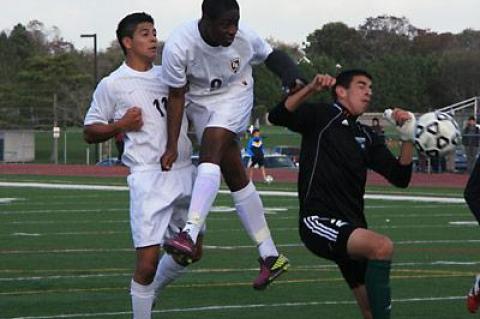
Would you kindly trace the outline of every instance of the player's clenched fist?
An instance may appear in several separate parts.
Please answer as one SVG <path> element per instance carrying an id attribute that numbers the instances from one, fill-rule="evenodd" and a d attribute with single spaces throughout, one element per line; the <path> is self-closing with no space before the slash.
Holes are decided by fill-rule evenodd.
<path id="1" fill-rule="evenodd" d="M 142 114 L 141 109 L 138 107 L 130 107 L 126 112 L 122 118 L 118 121 L 118 125 L 122 128 L 123 131 L 136 131 L 140 130 L 143 125 Z"/>
<path id="2" fill-rule="evenodd" d="M 317 74 L 314 78 L 309 84 L 310 88 L 315 91 L 321 91 L 323 90 L 328 89 L 334 86 L 336 82 L 335 78 L 327 74 Z"/>
<path id="3" fill-rule="evenodd" d="M 167 147 L 166 151 L 165 152 L 162 156 L 160 161 L 161 163 L 161 167 L 163 171 L 169 171 L 174 163 L 178 156 L 178 152 L 176 149 L 170 148 Z"/>

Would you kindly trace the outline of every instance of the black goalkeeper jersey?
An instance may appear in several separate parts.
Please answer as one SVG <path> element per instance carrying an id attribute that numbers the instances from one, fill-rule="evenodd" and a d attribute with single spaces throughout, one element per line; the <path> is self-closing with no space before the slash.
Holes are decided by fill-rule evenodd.
<path id="1" fill-rule="evenodd" d="M 322 215 L 346 220 L 359 227 L 367 227 L 364 211 L 364 198 L 367 170 L 371 169 L 382 175 L 391 183 L 399 187 L 407 187 L 411 177 L 411 165 L 401 165 L 386 146 L 383 138 L 379 136 L 369 127 L 358 122 L 356 118 L 350 116 L 340 104 L 304 103 L 294 112 L 289 112 L 282 102 L 269 113 L 269 121 L 276 125 L 284 126 L 302 135 L 300 158 L 300 167 L 298 179 L 298 188 L 300 207 L 300 217 L 312 215 Z"/>

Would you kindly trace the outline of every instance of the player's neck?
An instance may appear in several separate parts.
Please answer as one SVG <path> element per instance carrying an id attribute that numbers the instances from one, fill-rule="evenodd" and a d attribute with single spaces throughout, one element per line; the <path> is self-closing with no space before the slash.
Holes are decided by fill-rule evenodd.
<path id="1" fill-rule="evenodd" d="M 198 23 L 198 27 L 200 34 L 201 37 L 204 42 L 209 45 L 215 47 L 219 46 L 219 44 L 212 40 L 210 36 L 209 37 L 208 29 L 206 23 L 202 18 Z"/>
<path id="2" fill-rule="evenodd" d="M 149 70 L 153 67 L 153 61 L 141 59 L 127 55 L 126 59 L 125 63 L 126 61 L 127 66 L 136 71 L 143 72 L 145 72 Z"/>

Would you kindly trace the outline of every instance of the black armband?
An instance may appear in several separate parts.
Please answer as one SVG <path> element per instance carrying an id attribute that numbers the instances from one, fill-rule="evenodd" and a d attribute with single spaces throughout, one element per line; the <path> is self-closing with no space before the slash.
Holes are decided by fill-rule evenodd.
<path id="1" fill-rule="evenodd" d="M 301 77 L 300 72 L 296 64 L 285 52 L 275 49 L 272 52 L 265 61 L 266 66 L 281 79 L 283 88 L 286 90 L 289 90 L 295 87 L 298 81 L 305 83 L 305 82 Z"/>

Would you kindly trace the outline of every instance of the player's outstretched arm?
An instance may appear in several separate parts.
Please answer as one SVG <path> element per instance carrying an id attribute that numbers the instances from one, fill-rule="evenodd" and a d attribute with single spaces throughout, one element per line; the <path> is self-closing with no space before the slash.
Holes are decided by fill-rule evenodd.
<path id="1" fill-rule="evenodd" d="M 287 98 L 285 101 L 285 107 L 288 111 L 293 112 L 305 101 L 311 96 L 315 93 L 328 89 L 334 86 L 336 81 L 334 78 L 327 74 L 317 74 L 312 81 L 302 88 L 289 96 Z"/>
<path id="2" fill-rule="evenodd" d="M 166 171 L 170 170 L 178 155 L 178 139 L 179 137 L 184 109 L 185 99 L 186 87 L 178 88 L 174 88 L 170 87 L 169 92 L 167 108 L 167 143 L 165 152 L 160 159 L 162 170 Z"/>
<path id="3" fill-rule="evenodd" d="M 137 107 L 133 107 L 128 110 L 120 120 L 113 122 L 109 124 L 97 124 L 85 125 L 84 130 L 84 138 L 86 142 L 90 144 L 103 142 L 113 137 L 119 133 L 124 132 L 132 131 L 136 131 L 140 130 L 143 124 L 141 109 Z"/>

